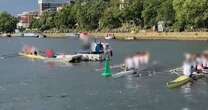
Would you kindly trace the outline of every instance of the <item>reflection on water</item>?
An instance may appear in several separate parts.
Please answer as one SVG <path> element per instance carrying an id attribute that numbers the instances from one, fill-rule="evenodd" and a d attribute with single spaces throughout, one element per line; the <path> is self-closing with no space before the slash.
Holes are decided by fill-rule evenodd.
<path id="1" fill-rule="evenodd" d="M 138 82 L 133 75 L 129 75 L 125 77 L 126 81 L 125 85 L 126 83 L 126 88 L 129 89 L 139 89 L 137 88 L 141 87 L 141 84 L 140 86 Z"/>
<path id="2" fill-rule="evenodd" d="M 187 84 L 181 87 L 181 91 L 183 95 L 184 93 L 184 97 L 188 99 L 188 100 L 192 98 L 192 94 L 191 91 L 192 93 L 191 88 L 192 83 L 187 83 Z"/>
<path id="3" fill-rule="evenodd" d="M 177 89 L 176 91 L 167 89 L 166 82 L 176 78 L 175 76 L 168 73 L 166 68 L 173 68 L 181 65 L 181 60 L 182 62 L 184 52 L 199 52 L 206 49 L 208 46 L 207 42 L 193 42 L 184 42 L 162 41 L 135 41 L 129 42 L 112 40 L 114 41 L 110 41 L 114 50 L 112 65 L 119 64 L 130 54 L 134 54 L 137 50 L 146 50 L 150 52 L 153 60 L 157 61 L 154 66 L 144 71 L 137 75 L 131 75 L 118 79 L 108 78 L 106 79 L 101 77 L 101 71 L 92 71 L 96 68 L 103 67 L 102 63 L 97 63 L 89 62 L 71 65 L 65 65 L 53 63 L 48 63 L 40 61 L 33 61 L 19 57 L 0 59 L 0 110 L 82 110 L 86 109 L 93 110 L 171 110 L 198 110 L 197 107 L 201 110 L 206 110 L 207 108 L 208 90 L 206 81 L 197 81 L 198 85 L 195 83 L 193 86 L 189 85 Z M 21 38 L 15 38 L 9 42 L 5 39 L 0 39 L 0 53 L 7 55 L 14 52 L 18 53 L 23 44 L 30 44 L 40 48 L 40 49 L 51 48 L 56 51 L 70 53 L 77 50 L 80 46 L 80 41 L 73 39 L 43 39 Z"/>

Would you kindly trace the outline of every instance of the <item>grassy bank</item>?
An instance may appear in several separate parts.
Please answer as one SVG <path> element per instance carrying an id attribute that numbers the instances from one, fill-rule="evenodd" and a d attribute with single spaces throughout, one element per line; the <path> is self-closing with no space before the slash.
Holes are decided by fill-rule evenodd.
<path id="1" fill-rule="evenodd" d="M 138 33 L 114 33 L 114 36 L 117 38 L 115 39 L 126 40 L 134 38 L 138 40 L 208 40 L 208 32 L 169 32 L 167 33 L 163 32 L 165 33 L 149 32 L 142 32 Z M 90 33 L 94 36 L 99 37 L 97 38 L 102 38 L 106 36 L 108 34 L 106 33 Z"/>
<path id="2" fill-rule="evenodd" d="M 119 40 L 134 40 L 132 39 L 139 40 L 208 40 L 208 32 L 169 32 L 165 33 L 149 32 L 141 32 L 137 33 L 114 33 L 115 38 Z M 76 34 L 74 33 L 41 33 L 47 36 L 49 38 L 62 38 L 66 37 L 73 36 Z M 107 34 L 108 33 L 95 32 L 91 32 L 90 35 L 97 38 L 104 38 Z"/>

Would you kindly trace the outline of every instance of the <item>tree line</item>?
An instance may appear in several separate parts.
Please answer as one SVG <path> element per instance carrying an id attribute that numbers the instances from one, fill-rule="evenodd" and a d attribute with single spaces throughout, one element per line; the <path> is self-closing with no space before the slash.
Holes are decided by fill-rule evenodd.
<path id="1" fill-rule="evenodd" d="M 124 6 L 125 7 L 121 8 L 121 0 L 76 0 L 74 4 L 65 6 L 62 10 L 58 12 L 54 12 L 46 11 L 41 15 L 39 19 L 33 19 L 31 24 L 30 29 L 36 29 L 40 31 L 45 31 L 50 30 L 59 31 L 63 32 L 71 30 L 86 31 L 113 31 L 111 30 L 120 31 L 127 31 L 145 29 L 151 29 L 152 27 L 157 25 L 160 21 L 164 22 L 165 26 L 168 27 L 168 31 L 196 31 L 203 30 L 207 31 L 208 27 L 208 0 L 125 0 Z M 1 24 L 1 15 L 0 18 L 0 27 L 2 27 Z"/>
<path id="2" fill-rule="evenodd" d="M 12 16 L 6 12 L 0 12 L 0 33 L 11 33 L 15 31 L 17 22 L 18 22 L 18 19 Z"/>

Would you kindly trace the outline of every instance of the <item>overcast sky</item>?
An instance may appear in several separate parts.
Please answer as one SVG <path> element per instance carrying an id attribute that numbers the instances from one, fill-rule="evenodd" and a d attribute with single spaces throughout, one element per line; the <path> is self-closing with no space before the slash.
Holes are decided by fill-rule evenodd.
<path id="1" fill-rule="evenodd" d="M 12 15 L 16 15 L 15 16 L 23 11 L 37 10 L 38 8 L 38 0 L 0 0 L 0 11 L 6 11 L 12 14 Z"/>

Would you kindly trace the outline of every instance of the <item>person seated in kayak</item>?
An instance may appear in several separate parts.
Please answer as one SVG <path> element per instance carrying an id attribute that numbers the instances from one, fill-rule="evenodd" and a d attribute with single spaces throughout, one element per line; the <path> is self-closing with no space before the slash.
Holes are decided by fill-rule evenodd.
<path id="1" fill-rule="evenodd" d="M 32 46 L 28 46 L 27 51 L 26 49 L 26 54 L 28 54 L 32 55 L 33 54 L 32 51 Z"/>
<path id="2" fill-rule="evenodd" d="M 51 49 L 46 49 L 46 51 L 45 52 L 47 57 L 50 58 L 55 58 L 56 56 L 55 57 L 55 52 Z"/>
<path id="3" fill-rule="evenodd" d="M 31 47 L 31 50 L 30 48 L 31 55 L 38 55 L 38 53 L 35 47 Z"/>
<path id="4" fill-rule="evenodd" d="M 97 54 L 99 54 L 104 53 L 104 49 L 102 43 L 100 42 L 96 45 L 95 52 Z"/>

